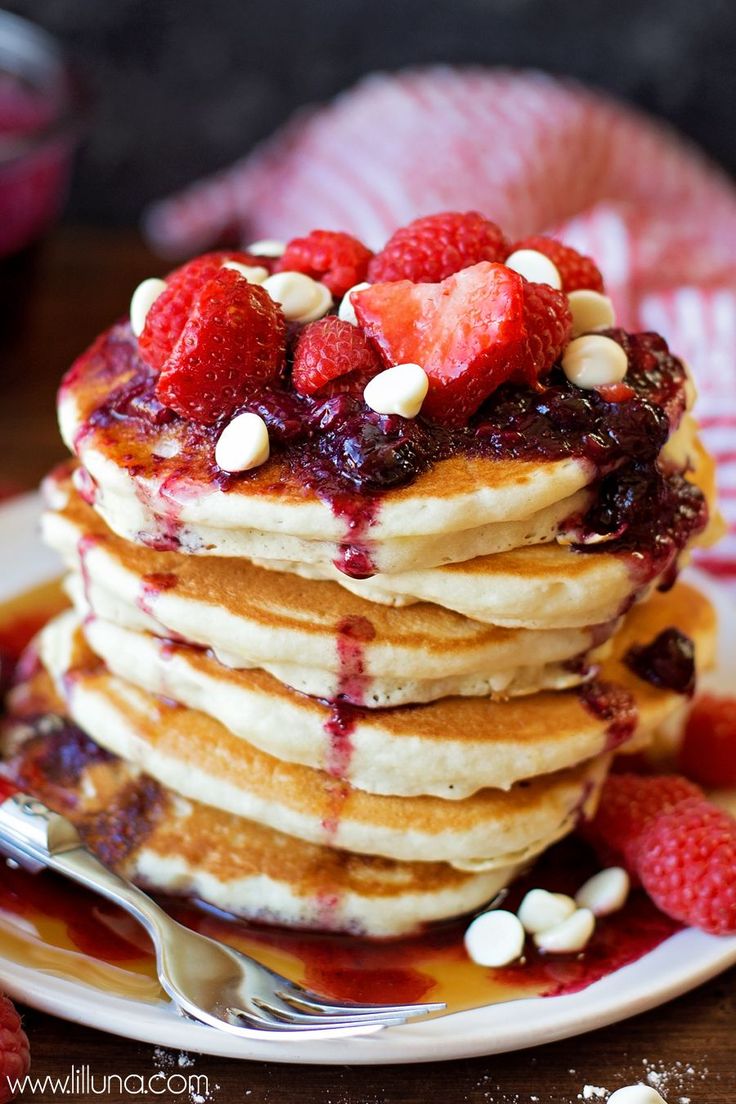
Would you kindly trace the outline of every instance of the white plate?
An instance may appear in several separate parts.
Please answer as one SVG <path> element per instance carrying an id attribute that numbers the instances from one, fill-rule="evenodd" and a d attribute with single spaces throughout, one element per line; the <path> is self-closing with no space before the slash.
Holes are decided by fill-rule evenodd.
<path id="1" fill-rule="evenodd" d="M 79 1023 L 152 1044 L 236 1058 L 317 1064 L 364 1064 L 409 1063 L 495 1054 L 558 1040 L 614 1023 L 663 1003 L 696 986 L 736 963 L 736 938 L 718 938 L 685 929 L 636 962 L 571 996 L 534 998 L 480 1008 L 387 1030 L 373 1037 L 317 1042 L 285 1037 L 277 1041 L 242 1041 L 181 1019 L 167 1005 L 146 1003 L 105 993 L 80 983 L 25 967 L 0 956 L 0 976 L 9 995 L 42 1010 Z M 0 602 L 59 573 L 58 563 L 40 544 L 36 533 L 39 504 L 36 496 L 28 496 L 0 508 Z M 736 646 L 736 614 L 722 590 L 699 577 L 698 582 L 718 604 L 721 620 L 721 668 L 715 679 L 733 687 Z M 724 671 L 726 655 L 730 657 L 731 672 Z"/>

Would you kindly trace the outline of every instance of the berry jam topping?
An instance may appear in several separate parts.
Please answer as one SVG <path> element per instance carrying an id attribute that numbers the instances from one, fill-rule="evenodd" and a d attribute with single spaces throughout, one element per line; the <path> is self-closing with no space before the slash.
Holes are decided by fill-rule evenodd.
<path id="1" fill-rule="evenodd" d="M 625 556 L 632 572 L 643 584 L 656 577 L 660 577 L 659 589 L 668 590 L 676 580 L 678 554 L 692 538 L 706 527 L 708 516 L 707 503 L 700 489 L 677 473 L 665 474 L 655 465 L 632 464 L 605 477 L 599 484 L 597 499 L 582 521 L 577 551 L 592 553 L 601 548 L 610 553 Z M 601 534 L 613 538 L 598 543 Z"/>
<path id="2" fill-rule="evenodd" d="M 695 649 L 692 639 L 676 628 L 672 627 L 662 631 L 653 641 L 646 645 L 635 645 L 628 652 L 625 658 L 626 665 L 639 677 L 657 687 L 690 696 L 694 693 L 696 676 L 695 665 Z"/>
<path id="3" fill-rule="evenodd" d="M 612 751 L 622 745 L 634 734 L 638 721 L 638 711 L 633 696 L 625 688 L 614 683 L 599 679 L 592 679 L 577 688 L 577 693 L 584 706 L 597 718 L 607 723 L 605 750 Z"/>
<path id="4" fill-rule="evenodd" d="M 22 722 L 33 730 L 33 736 L 23 746 L 22 769 L 16 781 L 33 793 L 40 776 L 46 785 L 50 784 L 63 790 L 75 786 L 85 769 L 92 764 L 111 760 L 113 756 L 93 742 L 84 732 L 71 722 L 56 714 L 45 714 L 32 718 L 24 718 Z"/>

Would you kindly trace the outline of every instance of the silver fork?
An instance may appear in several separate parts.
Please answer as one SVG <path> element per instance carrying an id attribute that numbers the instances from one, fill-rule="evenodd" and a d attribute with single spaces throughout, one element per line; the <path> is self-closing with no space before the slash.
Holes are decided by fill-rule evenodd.
<path id="1" fill-rule="evenodd" d="M 47 867 L 105 896 L 135 917 L 146 929 L 154 944 L 159 982 L 181 1014 L 228 1033 L 249 1038 L 269 1036 L 279 1040 L 295 1032 L 310 1038 L 329 1038 L 371 1034 L 385 1027 L 403 1024 L 408 1018 L 444 1009 L 443 1003 L 383 1005 L 360 1004 L 326 999 L 260 964 L 254 959 L 226 945 L 192 931 L 175 921 L 145 893 L 107 867 L 85 847 L 73 824 L 32 797 L 18 793 L 0 804 L 0 852 L 34 873 Z"/>

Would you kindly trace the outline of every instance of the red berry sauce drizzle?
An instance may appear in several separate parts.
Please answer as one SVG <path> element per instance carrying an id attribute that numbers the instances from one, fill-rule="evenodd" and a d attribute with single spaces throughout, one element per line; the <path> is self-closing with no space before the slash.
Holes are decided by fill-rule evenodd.
<path id="1" fill-rule="evenodd" d="M 329 783 L 330 812 L 321 822 L 328 842 L 335 841 L 343 807 L 351 792 L 349 777 L 353 748 L 352 737 L 360 710 L 364 703 L 368 677 L 365 672 L 365 645 L 375 637 L 375 630 L 370 621 L 363 617 L 350 616 L 337 623 L 337 653 L 339 669 L 335 699 L 329 703 L 331 713 L 323 726 L 329 741 L 325 768 L 326 773 L 334 780 Z M 318 893 L 318 906 L 325 925 L 329 927 L 329 914 L 334 912 L 339 902 L 332 892 Z"/>
<path id="2" fill-rule="evenodd" d="M 92 548 L 98 545 L 103 538 L 93 534 L 85 534 L 77 541 L 77 552 L 78 556 L 84 597 L 88 607 L 91 609 L 90 595 L 91 585 L 91 580 L 87 560 L 87 558 Z"/>
<path id="3" fill-rule="evenodd" d="M 699 489 L 663 465 L 658 456 L 670 432 L 678 425 L 685 408 L 686 376 L 682 363 L 670 353 L 664 339 L 652 333 L 630 334 L 616 328 L 606 333 L 626 350 L 629 362 L 626 395 L 611 396 L 573 386 L 556 367 L 545 377 L 539 390 L 514 384 L 500 386 L 465 427 L 451 428 L 427 421 L 373 413 L 358 394 L 328 392 L 312 397 L 298 395 L 285 379 L 281 386 L 252 383 L 241 409 L 259 413 L 268 426 L 273 458 L 264 468 L 233 477 L 217 468 L 213 450 L 224 423 L 208 427 L 184 420 L 164 407 L 154 398 L 155 376 L 140 357 L 127 324 L 120 324 L 105 334 L 73 365 L 62 386 L 85 417 L 74 444 L 78 452 L 92 443 L 132 476 L 149 508 L 164 520 L 158 547 L 174 548 L 182 546 L 180 515 L 186 500 L 218 489 L 245 494 L 264 491 L 298 499 L 310 490 L 327 502 L 346 528 L 336 566 L 347 574 L 360 578 L 374 573 L 370 535 L 386 491 L 409 485 L 433 464 L 458 454 L 499 459 L 546 460 L 577 458 L 592 467 L 597 495 L 586 515 L 575 520 L 579 538 L 576 548 L 587 555 L 602 551 L 623 555 L 642 587 L 658 576 L 669 586 L 674 580 L 679 551 L 707 522 L 707 505 Z"/>
<path id="4" fill-rule="evenodd" d="M 143 576 L 136 602 L 137 607 L 144 613 L 157 620 L 153 607 L 156 600 L 161 593 L 173 589 L 177 584 L 177 576 L 172 573 L 151 573 Z"/>
<path id="5" fill-rule="evenodd" d="M 695 649 L 692 639 L 674 626 L 661 631 L 649 644 L 632 646 L 625 657 L 625 662 L 630 669 L 641 678 L 660 688 L 674 691 L 690 697 L 694 694 L 696 682 Z"/>
<path id="6" fill-rule="evenodd" d="M 580 685 L 576 691 L 581 701 L 594 717 L 606 723 L 606 738 L 604 750 L 613 751 L 630 739 L 636 728 L 638 720 L 638 712 L 633 695 L 623 687 L 610 681 L 594 678 Z"/>

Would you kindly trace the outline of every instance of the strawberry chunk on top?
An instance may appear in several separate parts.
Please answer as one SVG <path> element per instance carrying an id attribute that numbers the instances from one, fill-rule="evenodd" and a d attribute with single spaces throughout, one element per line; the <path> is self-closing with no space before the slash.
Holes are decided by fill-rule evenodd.
<path id="1" fill-rule="evenodd" d="M 284 361 L 286 338 L 286 322 L 281 310 L 262 286 L 251 284 L 232 269 L 222 269 L 200 290 L 172 352 L 164 364 L 156 384 L 156 395 L 159 401 L 186 418 L 209 425 L 232 413 L 242 400 L 251 380 L 267 382 L 278 378 Z"/>
<path id="2" fill-rule="evenodd" d="M 228 251 L 221 250 L 200 255 L 174 270 L 166 278 L 167 287 L 155 301 L 147 314 L 145 325 L 138 342 L 141 355 L 153 369 L 160 370 L 172 352 L 180 336 L 199 294 L 206 283 L 218 274 L 226 262 L 231 261 L 247 266 L 259 266 L 261 261 L 246 252 L 232 250 Z"/>
<path id="3" fill-rule="evenodd" d="M 452 424 L 464 423 L 496 388 L 512 378 L 533 383 L 551 366 L 569 334 L 569 314 L 563 297 L 554 291 L 540 303 L 537 288 L 504 264 L 481 262 L 456 273 L 437 284 L 414 284 L 407 280 L 374 285 L 352 296 L 358 321 L 366 335 L 376 343 L 387 365 L 410 362 L 419 364 L 429 375 L 429 392 L 422 408 L 425 416 Z"/>

